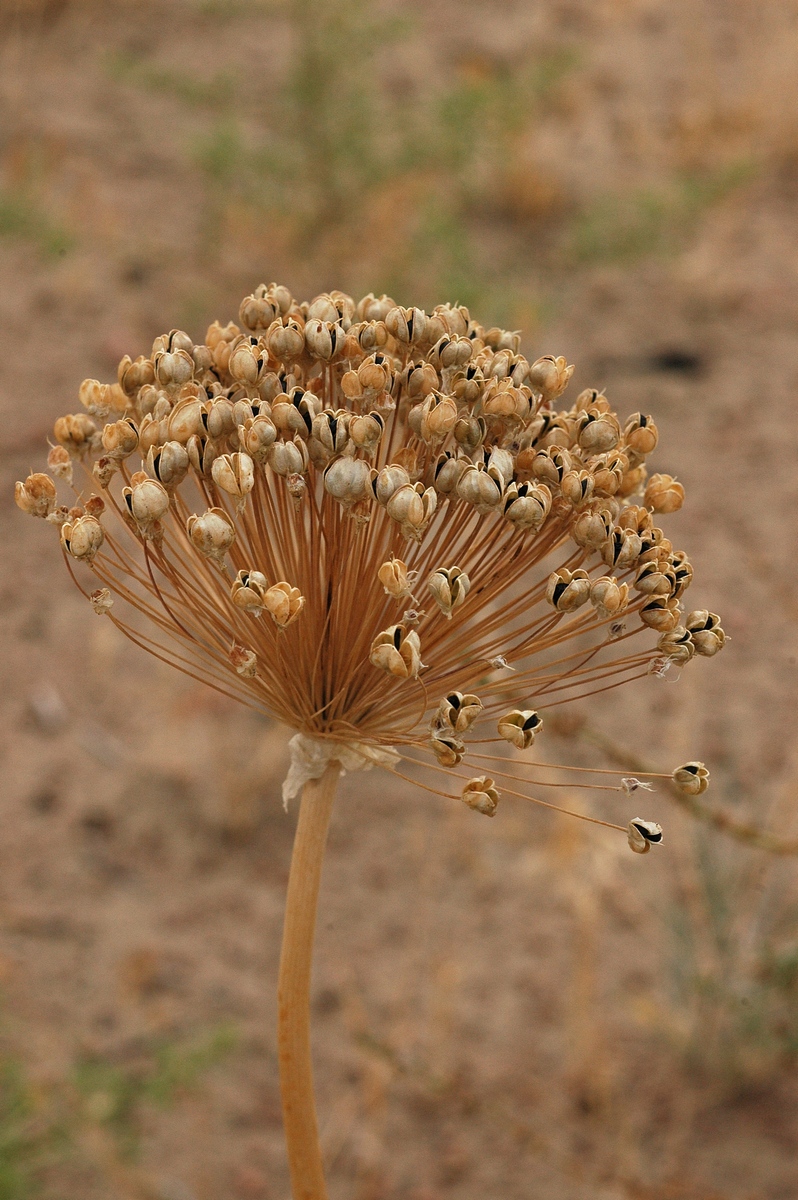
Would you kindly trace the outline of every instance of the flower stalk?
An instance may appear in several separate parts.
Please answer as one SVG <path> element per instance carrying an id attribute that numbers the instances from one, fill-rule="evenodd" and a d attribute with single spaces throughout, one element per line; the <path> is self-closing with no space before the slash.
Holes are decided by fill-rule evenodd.
<path id="1" fill-rule="evenodd" d="M 313 946 L 319 888 L 328 830 L 340 772 L 339 763 L 331 762 L 320 779 L 307 781 L 303 789 L 289 875 L 278 986 L 278 1052 L 284 1125 L 293 1196 L 294 1200 L 327 1200 L 319 1140 L 313 1088 L 310 1034 L 310 988 Z"/>

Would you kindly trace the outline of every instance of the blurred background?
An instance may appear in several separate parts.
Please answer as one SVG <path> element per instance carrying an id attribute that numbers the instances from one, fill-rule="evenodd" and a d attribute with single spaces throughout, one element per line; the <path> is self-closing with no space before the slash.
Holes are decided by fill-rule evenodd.
<path id="1" fill-rule="evenodd" d="M 274 1037 L 277 956 L 294 818 L 279 805 L 287 734 L 143 655 L 91 612 L 64 572 L 55 536 L 10 505 L 13 481 L 42 466 L 54 417 L 75 409 L 82 378 L 113 379 L 121 355 L 147 353 L 154 336 L 177 325 L 200 341 L 210 320 L 236 318 L 239 300 L 260 282 L 283 281 L 302 299 L 330 288 L 391 294 L 399 303 L 465 302 L 485 324 L 523 329 L 526 356 L 565 354 L 577 367 L 572 389 L 604 387 L 620 413 L 651 412 L 662 434 L 654 466 L 683 480 L 689 502 L 665 527 L 696 565 L 690 605 L 720 612 L 731 639 L 722 656 L 564 710 L 545 735 L 548 759 L 604 766 L 631 750 L 660 771 L 697 757 L 712 768 L 711 804 L 788 837 L 796 836 L 798 653 L 796 596 L 798 315 L 798 5 L 792 0 L 550 0 L 546 3 L 335 0 L 5 0 L 0 8 L 0 463 L 2 542 L 0 690 L 0 1200 L 288 1200 Z M 318 1098 L 332 1200 L 793 1200 L 798 1193 L 798 891 L 795 858 L 767 856 L 681 814 L 665 791 L 591 811 L 661 820 L 667 846 L 641 859 L 621 839 L 506 799 L 493 822 L 373 775 L 348 777 L 335 815 L 323 889 L 313 1007 Z"/>

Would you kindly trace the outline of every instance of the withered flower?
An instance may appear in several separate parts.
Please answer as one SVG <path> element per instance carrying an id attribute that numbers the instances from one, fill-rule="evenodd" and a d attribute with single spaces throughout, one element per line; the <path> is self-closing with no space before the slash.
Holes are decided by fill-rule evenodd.
<path id="1" fill-rule="evenodd" d="M 337 291 L 300 304 L 285 287 L 263 284 L 240 304 L 239 324 L 214 322 L 200 344 L 178 329 L 157 338 L 150 354 L 121 360 L 116 384 L 86 380 L 78 392 L 82 410 L 58 419 L 48 469 L 17 484 L 17 504 L 59 528 L 67 564 L 95 611 L 160 658 L 295 729 L 285 799 L 303 792 L 287 904 L 280 986 L 280 1062 L 294 1195 L 325 1196 L 316 1136 L 307 1033 L 311 940 L 325 834 L 340 770 L 379 766 L 492 817 L 499 799 L 490 768 L 506 795 L 538 801 L 510 747 L 527 752 L 540 734 L 545 710 L 719 652 L 726 639 L 718 617 L 707 610 L 681 611 L 693 570 L 654 521 L 682 506 L 683 486 L 669 475 L 647 476 L 646 459 L 659 439 L 652 417 L 637 412 L 622 425 L 603 394 L 587 388 L 570 407 L 554 408 L 574 372 L 565 358 L 546 354 L 530 362 L 521 354 L 519 334 L 483 326 L 462 306 L 441 305 L 430 313 L 370 295 L 358 302 Z M 659 825 L 638 818 L 613 827 L 641 854 L 662 839 Z M 687 763 L 672 775 L 677 786 L 695 796 L 707 785 L 703 764 Z M 410 591 L 419 580 L 435 601 L 422 610 Z M 58 488 L 71 489 L 70 504 L 58 506 Z M 629 788 L 612 787 L 623 804 Z"/>

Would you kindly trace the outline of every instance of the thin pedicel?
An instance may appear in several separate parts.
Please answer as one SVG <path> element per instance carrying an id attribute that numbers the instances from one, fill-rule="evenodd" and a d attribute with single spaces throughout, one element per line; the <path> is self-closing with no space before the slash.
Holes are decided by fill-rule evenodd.
<path id="1" fill-rule="evenodd" d="M 719 652 L 726 640 L 718 616 L 706 610 L 682 611 L 693 568 L 655 522 L 683 505 L 684 489 L 673 477 L 646 471 L 659 436 L 651 417 L 637 412 L 622 424 L 602 392 L 584 390 L 568 409 L 556 407 L 574 372 L 563 357 L 524 358 L 518 334 L 480 325 L 463 306 L 441 305 L 430 313 L 370 294 L 358 302 L 337 291 L 300 304 L 284 286 L 262 285 L 240 305 L 239 324 L 213 324 L 200 344 L 178 329 L 157 338 L 149 356 L 121 360 L 116 384 L 85 380 L 78 393 L 83 410 L 58 418 L 46 473 L 33 474 L 15 487 L 18 507 L 58 527 L 68 568 L 96 611 L 150 654 L 296 730 L 284 798 L 302 795 L 288 891 L 280 973 L 278 1045 L 289 1161 L 295 1200 L 326 1197 L 312 1090 L 308 1000 L 316 906 L 326 834 L 340 771 L 379 766 L 492 818 L 503 793 L 559 809 L 527 790 L 563 786 L 545 778 L 551 765 L 528 755 L 543 732 L 545 710 Z M 624 833 L 632 850 L 643 855 L 663 840 L 659 824 L 637 817 L 617 825 L 588 814 L 570 813 Z M 648 784 L 635 776 L 592 785 L 589 770 L 572 768 L 573 787 L 618 793 L 619 803 Z M 669 778 L 688 797 L 703 794 L 709 776 L 702 763 L 680 765 Z M 59 504 L 57 483 L 72 492 L 71 504 Z"/>

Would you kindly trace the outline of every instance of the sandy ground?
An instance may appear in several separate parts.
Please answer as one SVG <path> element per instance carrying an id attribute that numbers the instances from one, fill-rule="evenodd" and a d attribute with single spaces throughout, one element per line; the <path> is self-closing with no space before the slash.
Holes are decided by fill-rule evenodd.
<path id="1" fill-rule="evenodd" d="M 276 1072 L 274 987 L 293 822 L 278 803 L 287 734 L 148 659 L 92 614 L 70 583 L 53 536 L 10 505 L 13 481 L 39 466 L 54 417 L 73 408 L 82 377 L 112 378 L 120 354 L 146 351 L 154 334 L 181 324 L 198 337 L 211 317 L 234 318 L 239 298 L 262 279 L 282 278 L 301 296 L 330 286 L 380 288 L 396 274 L 406 215 L 442 176 L 415 166 L 373 184 L 359 225 L 315 223 L 310 251 L 286 209 L 262 208 L 231 179 L 202 172 L 195 150 L 230 114 L 184 84 L 228 77 L 245 139 L 270 128 L 296 49 L 291 5 L 167 3 L 146 5 L 35 4 L 30 0 L 3 13 L 0 83 L 0 339 L 2 583 L 0 587 L 0 813 L 0 1030 L 7 1096 L 0 1104 L 0 1197 L 60 1200 L 284 1200 L 288 1195 Z M 648 805 L 668 833 L 662 854 L 639 860 L 610 837 L 508 802 L 494 823 L 373 775 L 347 778 L 333 821 L 322 895 L 314 1001 L 318 1094 L 332 1200 L 792 1200 L 797 1194 L 795 860 L 769 858 L 693 825 L 659 794 Z M 794 93 L 795 4 L 572 3 L 459 7 L 409 4 L 409 27 L 374 50 L 384 94 L 415 97 L 565 50 L 572 56 L 559 84 L 518 125 L 498 175 L 479 178 L 481 160 L 455 169 L 479 180 L 464 220 L 485 318 L 524 324 L 526 353 L 565 353 L 578 366 L 572 387 L 605 386 L 620 412 L 653 412 L 661 433 L 656 465 L 684 481 L 689 502 L 667 527 L 697 567 L 690 600 L 722 614 L 731 642 L 719 658 L 580 707 L 577 717 L 666 770 L 691 757 L 711 765 L 714 803 L 787 836 L 796 829 L 798 656 L 795 585 L 798 346 L 798 105 Z M 400 278 L 417 282 L 423 302 L 443 300 L 450 266 L 409 253 Z M 603 763 L 564 718 L 548 746 L 551 759 Z M 683 181 L 700 169 L 737 182 L 693 195 Z M 586 228 L 609 250 L 566 253 Z M 617 228 L 618 197 L 636 197 L 631 223 Z"/>

